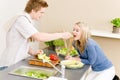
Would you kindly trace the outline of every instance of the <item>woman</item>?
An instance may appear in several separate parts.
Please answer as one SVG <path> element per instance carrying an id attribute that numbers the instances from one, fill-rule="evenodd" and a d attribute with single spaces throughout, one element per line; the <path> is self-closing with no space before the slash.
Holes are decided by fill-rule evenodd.
<path id="1" fill-rule="evenodd" d="M 7 67 L 5 66 L 9 66 L 27 57 L 27 53 L 31 54 L 32 55 L 38 55 L 36 54 L 41 53 L 41 49 L 39 52 L 39 50 L 37 51 L 33 51 L 29 46 L 30 39 L 38 41 L 48 41 L 60 38 L 66 39 L 71 37 L 71 34 L 67 32 L 61 33 L 55 33 L 51 34 L 42 32 L 38 32 L 35 28 L 32 23 L 33 23 L 32 20 L 39 20 L 42 15 L 43 15 L 45 11 L 48 6 L 47 2 L 43 0 L 29 0 L 27 4 L 26 3 L 25 11 L 24 9 L 25 13 L 23 14 L 18 16 L 12 25 L 9 29 L 6 37 L 7 38 L 6 41 L 6 48 L 3 53 L 0 59 L 0 66 L 3 66 L 0 69 L 3 69 Z"/>
<path id="2" fill-rule="evenodd" d="M 76 58 L 76 57 L 67 56 L 66 59 L 70 59 L 79 60 L 84 63 L 84 64 L 89 65 L 91 66 L 91 70 L 89 72 L 87 71 L 80 80 L 112 80 L 115 75 L 115 70 L 113 64 L 108 59 L 105 55 L 101 48 L 100 47 L 94 40 L 90 38 L 90 34 L 88 26 L 83 23 L 78 22 L 78 24 L 77 22 L 73 28 L 73 34 L 74 40 L 73 45 L 78 52 L 79 53 L 79 57 Z"/>

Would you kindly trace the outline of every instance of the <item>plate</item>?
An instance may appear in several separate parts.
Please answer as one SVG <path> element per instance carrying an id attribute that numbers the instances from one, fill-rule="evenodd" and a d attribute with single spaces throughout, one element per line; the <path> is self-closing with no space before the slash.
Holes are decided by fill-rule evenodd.
<path id="1" fill-rule="evenodd" d="M 14 71 L 9 72 L 9 74 L 11 74 L 19 76 L 23 76 L 33 78 L 42 79 L 46 79 L 50 77 L 51 76 L 55 76 L 57 73 L 57 71 L 48 69 L 39 68 L 35 68 L 31 67 L 22 66 L 18 68 L 13 70 Z"/>
<path id="2" fill-rule="evenodd" d="M 81 68 L 85 65 L 82 63 L 82 62 L 74 60 L 64 60 L 60 62 L 62 63 L 60 64 L 65 65 L 66 68 L 76 69 Z"/>

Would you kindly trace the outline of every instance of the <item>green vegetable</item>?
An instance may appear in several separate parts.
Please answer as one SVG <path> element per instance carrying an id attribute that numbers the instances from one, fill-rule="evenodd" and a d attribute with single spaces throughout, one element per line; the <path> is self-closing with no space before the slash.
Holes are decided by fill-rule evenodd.
<path id="1" fill-rule="evenodd" d="M 66 55 L 69 50 L 68 48 L 62 48 L 57 52 L 60 54 L 66 56 Z"/>
<path id="2" fill-rule="evenodd" d="M 71 56 L 77 56 L 78 54 L 77 50 L 73 49 L 74 50 L 71 50 L 67 48 L 62 48 L 57 52 L 60 54 L 66 56 L 67 53 L 70 53 Z"/>
<path id="3" fill-rule="evenodd" d="M 50 77 L 45 73 L 44 73 L 36 71 L 29 71 L 25 73 L 26 76 L 36 78 L 40 78 L 44 79 Z"/>
<path id="4" fill-rule="evenodd" d="M 14 72 L 17 74 L 23 76 L 31 77 L 34 78 L 45 79 L 52 75 L 52 73 L 45 72 L 42 70 L 30 70 L 23 68 L 21 69 L 19 69 Z"/>
<path id="5" fill-rule="evenodd" d="M 54 40 L 45 42 L 46 45 L 49 46 L 64 46 L 64 41 L 61 39 L 56 39 L 58 40 Z"/>
<path id="6" fill-rule="evenodd" d="M 70 55 L 73 56 L 77 56 L 78 54 L 77 50 L 74 49 L 70 51 Z"/>
<path id="7" fill-rule="evenodd" d="M 57 39 L 59 40 L 54 40 L 53 43 L 55 46 L 64 46 L 64 41 L 61 39 Z"/>
<path id="8" fill-rule="evenodd" d="M 45 42 L 46 45 L 49 46 L 54 46 L 53 41 L 49 41 Z"/>
<path id="9" fill-rule="evenodd" d="M 45 52 L 44 54 L 38 54 L 38 59 L 45 60 L 43 61 L 49 62 L 50 60 L 51 59 L 47 56 L 46 56 Z"/>

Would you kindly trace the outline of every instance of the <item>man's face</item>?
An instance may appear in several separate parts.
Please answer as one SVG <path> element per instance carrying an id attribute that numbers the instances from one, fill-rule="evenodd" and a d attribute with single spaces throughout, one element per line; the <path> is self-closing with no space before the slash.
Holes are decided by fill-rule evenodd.
<path id="1" fill-rule="evenodd" d="M 46 8 L 42 8 L 36 12 L 35 10 L 32 10 L 31 15 L 32 15 L 32 19 L 36 20 L 40 20 L 38 19 L 42 18 L 40 17 L 44 15 Z"/>

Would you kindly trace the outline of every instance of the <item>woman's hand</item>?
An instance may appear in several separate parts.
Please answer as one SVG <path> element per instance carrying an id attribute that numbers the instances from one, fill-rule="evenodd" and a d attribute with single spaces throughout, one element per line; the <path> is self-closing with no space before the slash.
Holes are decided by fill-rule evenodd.
<path id="1" fill-rule="evenodd" d="M 73 56 L 67 55 L 65 58 L 66 60 L 70 60 L 72 57 Z"/>
<path id="2" fill-rule="evenodd" d="M 79 57 L 73 57 L 69 55 L 64 58 L 67 60 L 74 60 L 81 61 Z"/>

